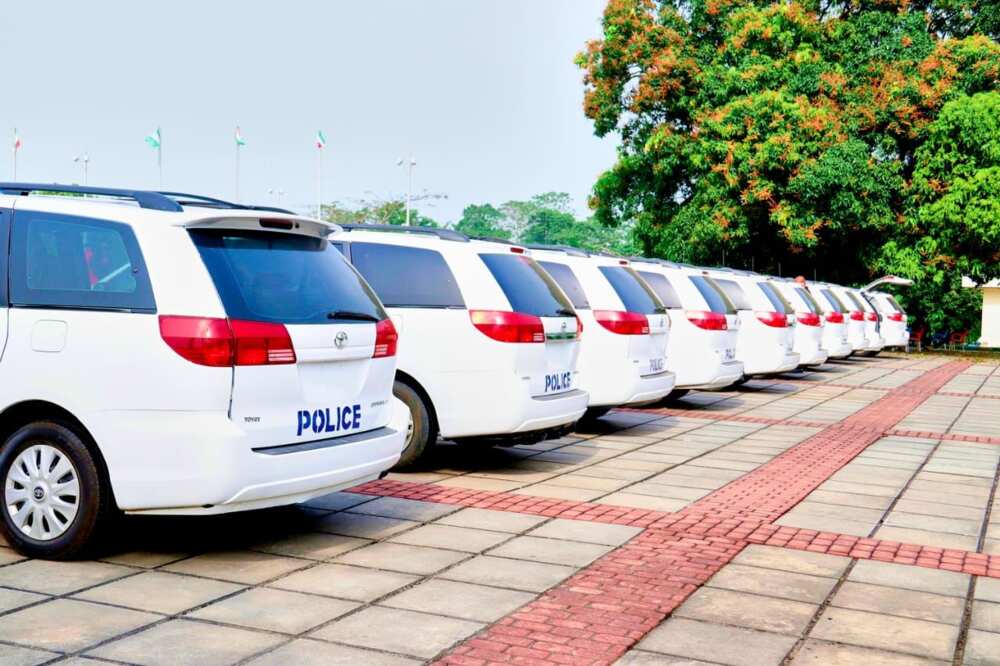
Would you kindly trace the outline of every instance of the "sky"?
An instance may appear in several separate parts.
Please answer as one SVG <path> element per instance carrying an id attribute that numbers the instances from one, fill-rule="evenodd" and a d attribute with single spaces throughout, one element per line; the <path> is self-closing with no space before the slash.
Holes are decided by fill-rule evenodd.
<path id="1" fill-rule="evenodd" d="M 142 139 L 159 125 L 163 133 L 164 188 L 232 199 L 236 194 L 234 129 L 238 122 L 247 143 L 240 156 L 240 200 L 281 205 L 303 212 L 315 209 L 318 193 L 316 130 L 324 130 L 323 199 L 348 203 L 406 193 L 406 170 L 396 165 L 398 157 L 415 157 L 413 191 L 443 194 L 448 198 L 420 203 L 420 211 L 444 222 L 457 222 L 466 204 L 524 199 L 545 191 L 568 191 L 581 215 L 586 213 L 586 198 L 597 176 L 614 163 L 616 139 L 597 139 L 582 111 L 582 74 L 572 61 L 588 40 L 599 37 L 604 0 L 336 0 L 317 1 L 55 0 L 17 3 L 0 24 L 0 60 L 7 71 L 5 103 L 0 108 L 0 131 L 12 137 L 15 126 L 24 144 L 17 157 L 18 181 L 82 183 L 83 167 L 72 158 L 87 153 L 89 185 L 156 189 L 158 179 L 155 153 Z M 12 179 L 11 137 L 0 159 L 0 179 Z"/>

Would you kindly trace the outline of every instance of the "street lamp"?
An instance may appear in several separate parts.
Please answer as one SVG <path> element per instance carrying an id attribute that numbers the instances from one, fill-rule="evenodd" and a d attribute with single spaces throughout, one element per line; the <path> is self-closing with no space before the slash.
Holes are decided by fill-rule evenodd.
<path id="1" fill-rule="evenodd" d="M 281 200 L 285 193 L 284 189 L 275 189 L 273 188 L 268 190 L 269 195 L 274 196 L 280 207 Z"/>
<path id="2" fill-rule="evenodd" d="M 397 160 L 397 166 L 401 166 L 406 165 L 408 170 L 408 186 L 406 200 L 406 209 L 405 225 L 410 227 L 412 188 L 413 170 L 416 165 L 416 159 L 411 155 L 408 160 L 404 160 L 402 157 Z"/>
<path id="3" fill-rule="evenodd" d="M 73 159 L 74 163 L 82 164 L 83 170 L 83 180 L 85 187 L 88 183 L 88 167 L 90 159 L 88 154 L 84 153 L 84 154 L 75 156 Z"/>

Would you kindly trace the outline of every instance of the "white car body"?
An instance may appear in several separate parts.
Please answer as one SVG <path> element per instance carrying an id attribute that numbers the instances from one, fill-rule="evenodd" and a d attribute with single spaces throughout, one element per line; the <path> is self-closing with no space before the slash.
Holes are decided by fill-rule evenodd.
<path id="1" fill-rule="evenodd" d="M 570 297 L 583 324 L 580 358 L 581 384 L 590 395 L 589 407 L 598 409 L 623 405 L 640 405 L 658 401 L 667 395 L 675 386 L 675 375 L 669 368 L 668 344 L 671 337 L 670 320 L 656 296 L 633 272 L 628 260 L 594 255 L 570 249 L 534 247 L 532 251 L 535 257 Z M 636 303 L 626 304 L 627 293 L 617 291 L 626 288 L 634 289 Z M 610 279 L 621 279 L 628 284 L 615 286 Z M 635 321 L 631 324 L 623 320 L 626 316 Z"/>
<path id="2" fill-rule="evenodd" d="M 633 259 L 633 266 L 667 305 L 671 322 L 671 334 L 667 354 L 667 367 L 675 373 L 677 389 L 720 389 L 731 385 L 742 378 L 744 373 L 743 363 L 737 359 L 737 339 L 740 323 L 738 315 L 724 293 L 703 276 L 700 270 L 657 260 Z M 692 278 L 700 281 L 701 290 Z"/>
<path id="3" fill-rule="evenodd" d="M 800 366 L 815 366 L 823 364 L 829 357 L 829 352 L 823 345 L 825 329 L 827 324 L 821 307 L 805 287 L 788 278 L 772 278 L 770 282 L 783 296 L 792 308 L 797 322 L 794 328 L 794 351 L 800 355 Z M 849 347 L 844 354 L 850 354 Z"/>
<path id="4" fill-rule="evenodd" d="M 880 352 L 884 347 L 884 341 L 880 334 L 880 316 L 858 289 L 842 287 L 837 287 L 845 303 L 849 303 L 852 310 L 852 322 L 856 317 L 856 313 L 860 311 L 862 318 L 864 342 L 861 347 L 855 349 L 855 351 L 871 354 Z"/>
<path id="5" fill-rule="evenodd" d="M 808 283 L 806 289 L 820 309 L 824 320 L 822 346 L 828 353 L 828 358 L 839 360 L 848 358 L 855 350 L 849 338 L 849 312 L 838 296 L 831 290 L 830 286 L 823 283 Z"/>
<path id="6" fill-rule="evenodd" d="M 590 398 L 582 386 L 578 361 L 581 346 L 577 334 L 577 316 L 571 309 L 561 315 L 529 316 L 540 320 L 545 334 L 534 342 L 502 342 L 487 336 L 473 323 L 473 312 L 518 314 L 517 292 L 506 293 L 484 259 L 533 264 L 531 252 L 521 247 L 466 238 L 452 231 L 430 232 L 417 228 L 373 229 L 366 224 L 350 230 L 349 226 L 331 239 L 344 247 L 356 268 L 367 278 L 384 303 L 400 335 L 397 378 L 427 397 L 441 438 L 450 439 L 536 434 L 542 440 L 546 432 L 573 424 L 584 414 Z M 423 262 L 424 271 L 404 271 L 402 261 Z M 395 290 L 398 279 L 413 283 Z M 394 267 L 402 271 L 399 276 L 387 272 Z"/>
<path id="7" fill-rule="evenodd" d="M 847 340 L 850 345 L 853 353 L 865 351 L 869 345 L 864 318 L 864 311 L 858 308 L 846 293 L 844 288 L 837 285 L 826 283 L 816 283 L 817 289 L 831 309 L 838 310 L 843 316 Z"/>
<path id="8" fill-rule="evenodd" d="M 906 348 L 909 342 L 910 332 L 906 313 L 893 296 L 884 292 L 875 291 L 865 293 L 881 315 L 881 334 L 884 339 L 886 347 L 895 347 Z"/>
<path id="9" fill-rule="evenodd" d="M 209 366 L 193 362 L 176 351 L 218 343 L 209 337 L 244 318 L 229 312 L 214 278 L 193 239 L 193 233 L 218 238 L 251 235 L 279 244 L 321 246 L 333 225 L 280 212 L 184 205 L 173 210 L 148 208 L 117 201 L 66 196 L 2 196 L 0 212 L 9 222 L 12 215 L 12 283 L 20 283 L 0 305 L 0 424 L 27 410 L 44 417 L 51 412 L 78 423 L 96 446 L 119 508 L 130 513 L 209 514 L 295 503 L 377 478 L 398 460 L 406 425 L 404 407 L 391 397 L 394 356 L 374 357 L 377 324 L 367 321 L 331 321 L 318 324 L 278 323 L 266 330 L 288 332 L 284 342 L 267 337 L 266 364 Z M 367 294 L 373 312 L 383 312 L 362 279 L 329 247 L 329 270 L 355 281 L 351 294 Z M 254 285 L 240 284 L 266 300 L 287 287 L 284 274 L 251 274 Z M 258 338 L 246 337 L 222 342 L 249 354 Z M 293 350 L 273 347 L 291 340 Z M 125 278 L 120 292 L 114 283 Z"/>
<path id="10" fill-rule="evenodd" d="M 796 320 L 792 308 L 773 288 L 765 277 L 747 272 L 709 269 L 705 272 L 712 276 L 737 307 L 740 319 L 737 347 L 737 359 L 743 362 L 745 376 L 778 374 L 798 368 L 800 357 L 794 350 Z"/>

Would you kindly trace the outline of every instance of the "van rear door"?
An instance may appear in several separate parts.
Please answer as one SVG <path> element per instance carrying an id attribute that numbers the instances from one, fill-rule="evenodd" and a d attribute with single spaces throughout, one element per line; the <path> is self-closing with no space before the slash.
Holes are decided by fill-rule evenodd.
<path id="1" fill-rule="evenodd" d="M 666 306 L 651 288 L 634 269 L 628 266 L 606 266 L 599 266 L 600 271 L 608 281 L 622 302 L 627 311 L 645 315 L 649 325 L 649 335 L 630 336 L 629 357 L 638 367 L 640 376 L 656 375 L 666 371 L 666 352 L 669 340 L 670 324 Z"/>
<path id="2" fill-rule="evenodd" d="M 230 415 L 233 423 L 248 433 L 253 447 L 291 444 L 342 437 L 380 428 L 389 422 L 395 363 L 395 332 L 381 304 L 367 284 L 325 237 L 291 232 L 210 227 L 189 230 L 219 293 L 237 343 Z"/>

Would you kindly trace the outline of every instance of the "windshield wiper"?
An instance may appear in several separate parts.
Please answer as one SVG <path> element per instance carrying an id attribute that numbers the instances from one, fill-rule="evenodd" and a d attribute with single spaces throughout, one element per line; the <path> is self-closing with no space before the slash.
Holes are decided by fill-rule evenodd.
<path id="1" fill-rule="evenodd" d="M 373 315 L 367 313 L 342 310 L 338 310 L 327 314 L 327 318 L 333 320 L 365 321 L 366 322 L 380 322 L 379 318 Z"/>

